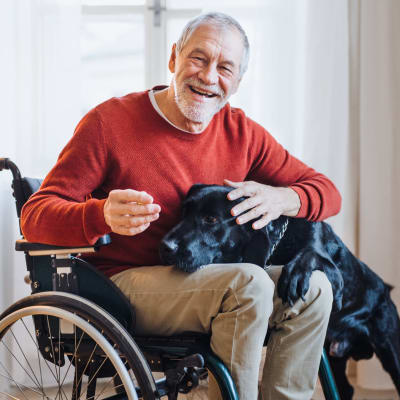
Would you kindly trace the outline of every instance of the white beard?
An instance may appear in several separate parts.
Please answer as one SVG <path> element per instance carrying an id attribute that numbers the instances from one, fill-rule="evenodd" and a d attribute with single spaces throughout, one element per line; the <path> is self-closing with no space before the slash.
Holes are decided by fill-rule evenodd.
<path id="1" fill-rule="evenodd" d="M 175 95 L 175 101 L 182 114 L 188 119 L 194 122 L 203 123 L 210 121 L 214 115 L 224 107 L 227 102 L 224 91 L 222 89 L 214 87 L 210 88 L 193 78 L 186 79 L 183 83 L 183 87 L 178 89 L 175 78 L 173 75 L 172 81 Z M 221 96 L 215 98 L 211 101 L 203 103 L 195 103 L 187 98 L 186 90 L 191 90 L 187 88 L 187 84 L 196 86 L 219 94 Z"/>

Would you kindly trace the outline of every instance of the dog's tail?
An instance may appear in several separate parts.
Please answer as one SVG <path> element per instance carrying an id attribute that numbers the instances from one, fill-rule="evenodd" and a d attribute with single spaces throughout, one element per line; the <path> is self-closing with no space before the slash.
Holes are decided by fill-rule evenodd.
<path id="1" fill-rule="evenodd" d="M 398 392 L 400 395 L 400 321 L 395 304 L 392 301 L 388 293 L 381 300 L 377 309 L 370 321 L 371 325 L 371 339 L 373 343 L 374 350 L 384 369 L 389 373 Z"/>

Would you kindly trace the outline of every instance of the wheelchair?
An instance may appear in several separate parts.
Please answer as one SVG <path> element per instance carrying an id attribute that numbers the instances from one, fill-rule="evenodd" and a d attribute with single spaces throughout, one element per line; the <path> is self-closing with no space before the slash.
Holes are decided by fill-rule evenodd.
<path id="1" fill-rule="evenodd" d="M 212 375 L 218 386 L 223 400 L 239 400 L 235 385 L 227 369 L 222 362 L 210 349 L 210 339 L 208 335 L 193 333 L 165 337 L 159 336 L 143 337 L 135 334 L 135 312 L 127 299 L 112 281 L 87 262 L 80 258 L 80 254 L 97 251 L 102 246 L 110 243 L 110 238 L 107 234 L 92 246 L 73 248 L 67 248 L 28 242 L 23 238 L 16 241 L 16 251 L 24 251 L 28 274 L 24 280 L 31 286 L 31 294 L 8 307 L 0 316 L 0 383 L 0 399 L 50 400 L 141 399 L 149 400 L 165 398 L 172 400 L 179 398 L 207 398 L 205 381 Z M 0 158 L 0 170 L 10 170 L 13 176 L 12 185 L 19 219 L 22 206 L 33 192 L 39 189 L 42 180 L 22 176 L 17 166 L 8 158 Z M 321 360 L 319 375 L 325 398 L 329 400 L 340 400 L 325 351 Z"/>

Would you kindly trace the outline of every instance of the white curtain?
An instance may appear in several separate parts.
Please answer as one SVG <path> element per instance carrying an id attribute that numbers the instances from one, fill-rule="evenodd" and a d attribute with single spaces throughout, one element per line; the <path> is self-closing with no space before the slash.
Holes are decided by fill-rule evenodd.
<path id="1" fill-rule="evenodd" d="M 392 297 L 400 311 L 400 276 L 396 251 L 400 246 L 399 226 L 400 218 L 397 207 L 400 190 L 400 3 L 396 0 L 336 0 L 310 0 L 302 3 L 298 17 L 299 31 L 297 43 L 301 50 L 296 49 L 298 57 L 295 64 L 297 83 L 294 87 L 296 124 L 292 139 L 294 152 L 305 161 L 332 178 L 339 188 L 343 197 L 342 213 L 330 220 L 336 231 L 353 251 L 387 282 L 395 286 Z M 369 389 L 394 389 L 393 383 L 383 370 L 378 360 L 374 358 L 357 364 L 357 381 L 360 386 Z"/>
<path id="2" fill-rule="evenodd" d="M 80 78 L 79 74 L 80 52 L 79 48 L 80 20 L 80 0 L 1 0 L 0 5 L 0 85 L 1 89 L 0 106 L 1 120 L 0 143 L 0 157 L 7 157 L 17 163 L 23 174 L 30 176 L 44 176 L 56 159 L 62 147 L 71 135 L 80 115 Z M 19 235 L 15 208 L 11 193 L 11 174 L 4 170 L 0 175 L 0 309 L 3 310 L 17 299 L 29 294 L 29 287 L 22 281 L 26 271 L 24 256 L 14 251 L 14 244 Z"/>
<path id="3" fill-rule="evenodd" d="M 391 296 L 400 310 L 400 276 L 396 251 L 400 246 L 399 226 L 400 218 L 397 208 L 400 189 L 400 3 L 396 0 L 351 0 L 347 1 L 309 0 L 304 4 L 304 34 L 300 59 L 299 91 L 297 95 L 297 131 L 302 145 L 298 154 L 302 159 L 324 172 L 337 184 L 343 196 L 343 211 L 330 221 L 348 246 L 387 282 L 395 286 Z M 357 377 L 358 385 L 367 389 L 394 389 L 393 383 L 383 370 L 378 360 L 374 359 L 357 363 Z"/>
<path id="4" fill-rule="evenodd" d="M 400 194 L 400 24 L 400 2 L 396 0 L 385 0 L 381 1 L 365 0 L 357 2 L 353 10 L 354 23 L 358 18 L 358 46 L 352 49 L 359 55 L 358 70 L 358 80 L 353 88 L 359 92 L 357 106 L 359 115 L 358 132 L 351 132 L 359 135 L 360 167 L 360 207 L 359 246 L 361 258 L 383 277 L 385 281 L 395 286 L 392 296 L 400 310 L 400 272 L 397 251 L 400 247 L 400 237 L 399 233 L 400 215 L 398 209 Z M 358 380 L 360 385 L 367 388 L 387 388 L 393 386 L 387 375 L 383 373 L 378 361 L 358 363 Z"/>
<path id="5" fill-rule="evenodd" d="M 0 108 L 2 125 L 1 132 L 0 157 L 7 157 L 16 162 L 22 171 L 29 176 L 43 176 L 55 161 L 58 153 L 70 136 L 80 116 L 80 82 L 79 69 L 80 57 L 79 44 L 80 22 L 80 0 L 6 0 L 0 3 L 0 20 L 1 64 L 0 85 L 2 92 Z M 13 266 L 14 253 L 13 247 L 18 231 L 10 188 L 11 176 L 6 170 L 0 174 L 0 197 L 2 274 L 9 268 L 6 280 L 1 278 L 3 301 L 9 302 L 13 296 L 9 280 L 23 269 L 23 264 Z"/>

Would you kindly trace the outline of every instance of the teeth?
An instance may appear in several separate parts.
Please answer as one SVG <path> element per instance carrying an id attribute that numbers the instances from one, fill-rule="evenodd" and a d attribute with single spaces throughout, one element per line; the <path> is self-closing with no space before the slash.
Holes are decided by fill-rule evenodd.
<path id="1" fill-rule="evenodd" d="M 192 86 L 192 90 L 200 94 L 208 97 L 211 97 L 216 96 L 214 94 L 201 91 L 202 90 L 194 89 Z"/>

